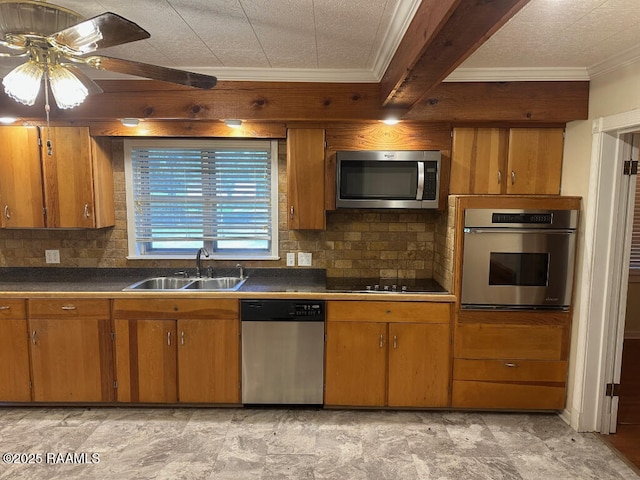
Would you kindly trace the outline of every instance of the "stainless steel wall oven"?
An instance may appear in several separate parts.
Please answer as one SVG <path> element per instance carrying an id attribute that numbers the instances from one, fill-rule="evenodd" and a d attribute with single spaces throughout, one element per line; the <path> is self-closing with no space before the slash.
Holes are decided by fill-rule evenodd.
<path id="1" fill-rule="evenodd" d="M 538 211 L 514 209 L 466 209 L 464 223 L 461 304 L 462 308 L 523 309 L 568 309 L 571 302 L 575 258 L 578 212 L 574 210 L 548 210 Z"/>

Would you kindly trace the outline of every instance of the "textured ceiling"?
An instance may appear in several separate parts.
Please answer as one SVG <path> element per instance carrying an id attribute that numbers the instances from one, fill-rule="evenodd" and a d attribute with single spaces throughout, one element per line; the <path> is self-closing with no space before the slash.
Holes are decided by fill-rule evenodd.
<path id="1" fill-rule="evenodd" d="M 421 0 L 73 0 L 58 0 L 53 3 L 76 11 L 87 18 L 110 10 L 137 23 L 151 33 L 150 39 L 100 51 L 107 55 L 215 75 L 222 80 L 345 81 L 379 81 Z M 457 80 L 510 79 L 585 79 L 615 64 L 640 60 L 640 0 L 532 0 L 518 14 L 464 62 L 450 78 Z M 16 63 L 0 58 L 0 75 L 5 75 Z M 113 75 L 96 72 L 93 78 L 114 78 Z"/>

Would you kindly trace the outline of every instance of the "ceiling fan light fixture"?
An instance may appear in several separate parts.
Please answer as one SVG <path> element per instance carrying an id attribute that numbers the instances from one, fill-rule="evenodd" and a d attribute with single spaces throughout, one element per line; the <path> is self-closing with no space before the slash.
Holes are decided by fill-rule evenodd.
<path id="1" fill-rule="evenodd" d="M 2 82 L 7 95 L 18 102 L 28 106 L 34 105 L 39 93 L 41 83 L 44 72 L 43 66 L 40 63 L 30 60 L 15 68 L 4 77 Z"/>
<path id="2" fill-rule="evenodd" d="M 68 109 L 79 105 L 84 102 L 89 93 L 87 88 L 78 77 L 75 76 L 70 70 L 59 64 L 55 64 L 48 67 L 48 77 L 56 104 L 61 109 Z"/>

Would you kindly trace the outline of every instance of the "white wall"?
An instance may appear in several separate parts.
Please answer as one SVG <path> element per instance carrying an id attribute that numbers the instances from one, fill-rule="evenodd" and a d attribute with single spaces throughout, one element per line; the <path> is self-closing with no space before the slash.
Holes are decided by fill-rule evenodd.
<path id="1" fill-rule="evenodd" d="M 576 290 L 574 294 L 574 314 L 572 331 L 567 410 L 572 426 L 576 427 L 575 419 L 581 412 L 574 411 L 582 404 L 579 397 L 582 393 L 581 382 L 589 377 L 583 361 L 586 331 L 585 304 L 587 295 L 584 281 L 591 273 L 587 271 L 588 266 L 582 264 L 585 229 L 585 211 L 595 199 L 589 199 L 588 193 L 590 179 L 596 172 L 590 172 L 593 121 L 598 118 L 640 109 L 640 61 L 619 68 L 606 74 L 595 77 L 590 83 L 589 120 L 568 123 L 566 130 L 562 183 L 562 194 L 579 196 L 583 197 L 581 212 L 581 222 L 579 238 L 578 262 L 576 266 Z"/>

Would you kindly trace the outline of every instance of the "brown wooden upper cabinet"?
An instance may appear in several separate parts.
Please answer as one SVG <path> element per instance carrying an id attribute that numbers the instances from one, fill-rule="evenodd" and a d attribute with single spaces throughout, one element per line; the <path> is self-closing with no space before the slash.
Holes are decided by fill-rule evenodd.
<path id="1" fill-rule="evenodd" d="M 288 129 L 287 141 L 288 228 L 292 230 L 325 230 L 325 165 L 325 133 L 323 129 L 296 129 Z"/>
<path id="2" fill-rule="evenodd" d="M 450 194 L 559 194 L 561 177 L 564 136 L 564 128 L 453 128 L 453 137 Z"/>
<path id="3" fill-rule="evenodd" d="M 33 127 L 9 126 L 0 128 L 0 201 L 1 215 L 0 226 L 7 228 L 100 228 L 115 225 L 113 190 L 113 177 L 109 142 L 105 140 L 91 138 L 87 127 Z"/>

